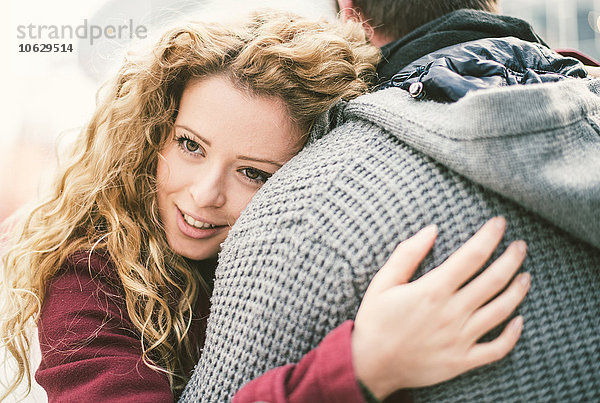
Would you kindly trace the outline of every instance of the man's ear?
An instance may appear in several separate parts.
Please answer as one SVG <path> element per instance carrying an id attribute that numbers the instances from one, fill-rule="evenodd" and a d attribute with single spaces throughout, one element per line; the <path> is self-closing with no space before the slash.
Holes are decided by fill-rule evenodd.
<path id="1" fill-rule="evenodd" d="M 338 5 L 340 10 L 340 15 L 342 20 L 346 21 L 350 20 L 352 21 L 356 21 L 360 20 L 359 13 L 356 9 L 354 5 L 354 0 L 337 0 Z"/>

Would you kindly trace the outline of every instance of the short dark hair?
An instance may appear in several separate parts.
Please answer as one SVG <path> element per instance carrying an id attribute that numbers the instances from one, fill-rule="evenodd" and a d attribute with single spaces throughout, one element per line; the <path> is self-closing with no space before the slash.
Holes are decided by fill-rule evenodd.
<path id="1" fill-rule="evenodd" d="M 424 24 L 453 11 L 466 8 L 491 12 L 497 12 L 497 0 L 355 0 L 354 5 L 361 10 L 363 15 L 374 29 L 383 35 L 394 39 L 398 39 Z"/>

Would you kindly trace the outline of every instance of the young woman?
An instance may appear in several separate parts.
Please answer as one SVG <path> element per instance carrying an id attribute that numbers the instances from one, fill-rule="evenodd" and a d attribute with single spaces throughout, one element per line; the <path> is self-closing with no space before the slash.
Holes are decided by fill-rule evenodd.
<path id="1" fill-rule="evenodd" d="M 95 114 L 74 145 L 72 155 L 59 174 L 50 197 L 26 216 L 2 262 L 7 300 L 2 328 L 3 340 L 20 366 L 16 384 L 29 375 L 27 327 L 31 320 L 37 322 L 43 359 L 35 377 L 46 390 L 50 401 L 92 400 L 113 401 L 166 401 L 179 394 L 200 354 L 209 302 L 211 280 L 220 246 L 238 217 L 260 186 L 302 147 L 316 118 L 339 100 L 350 99 L 366 92 L 373 78 L 379 50 L 367 44 L 359 26 L 309 22 L 295 16 L 273 12 L 255 16 L 238 25 L 192 24 L 169 30 L 152 49 L 139 55 L 131 55 L 105 92 Z M 366 294 L 351 340 L 352 360 L 340 356 L 339 373 L 353 380 L 334 391 L 337 398 L 362 402 L 358 380 L 382 396 L 398 388 L 438 382 L 505 356 L 516 343 L 523 322 L 517 317 L 493 343 L 476 344 L 481 335 L 507 318 L 527 292 L 528 276 L 523 274 L 490 304 L 479 308 L 505 287 L 525 256 L 523 242 L 516 242 L 472 284 L 457 290 L 487 261 L 503 234 L 504 221 L 498 218 L 485 225 L 480 232 L 439 269 L 407 287 L 396 287 L 400 277 L 407 280 L 433 244 L 436 231 L 431 227 L 401 244 Z M 438 333 L 416 338 L 407 348 L 398 344 L 377 307 L 389 292 L 410 297 L 412 289 L 443 280 L 450 275 L 446 304 L 465 313 Z M 314 386 L 310 371 L 312 352 L 299 364 L 284 368 L 295 384 L 290 390 L 289 376 L 280 380 L 285 395 L 292 401 Z M 387 358 L 404 366 L 386 377 L 371 376 L 379 371 L 365 356 L 387 348 Z M 260 395 L 261 386 L 273 384 L 277 371 L 265 374 L 241 390 L 238 397 Z M 435 324 L 445 322 L 442 309 L 435 308 L 425 316 L 415 310 L 414 317 Z M 456 364 L 432 373 L 427 365 L 440 365 L 452 353 Z M 405 358 L 410 352 L 421 355 L 412 361 Z M 319 400 L 326 401 L 330 393 L 324 390 Z M 319 349 L 331 349 L 333 345 L 324 343 Z M 390 341 L 382 344 L 375 333 Z"/>

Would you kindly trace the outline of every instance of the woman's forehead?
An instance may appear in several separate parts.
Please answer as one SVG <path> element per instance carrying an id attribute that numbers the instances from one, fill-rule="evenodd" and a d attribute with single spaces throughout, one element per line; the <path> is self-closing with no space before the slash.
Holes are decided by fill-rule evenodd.
<path id="1" fill-rule="evenodd" d="M 238 88 L 226 77 L 219 75 L 199 80 L 190 81 L 184 89 L 175 126 L 183 126 L 211 145 L 227 146 L 233 150 L 247 150 L 257 154 L 275 154 L 279 159 L 297 152 L 301 132 L 293 123 L 284 100 L 277 97 L 251 94 L 246 90 Z"/>

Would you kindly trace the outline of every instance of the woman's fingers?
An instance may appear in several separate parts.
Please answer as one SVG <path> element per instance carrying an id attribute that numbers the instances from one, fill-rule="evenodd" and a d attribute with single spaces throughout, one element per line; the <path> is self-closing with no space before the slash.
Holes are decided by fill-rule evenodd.
<path id="1" fill-rule="evenodd" d="M 505 291 L 483 307 L 478 310 L 470 317 L 465 326 L 465 334 L 474 342 L 505 320 L 506 320 L 522 301 L 530 288 L 530 277 L 529 273 L 522 273 L 514 279 L 510 286 Z"/>
<path id="2" fill-rule="evenodd" d="M 478 271 L 494 251 L 503 235 L 506 222 L 500 217 L 487 222 L 470 240 L 439 267 L 412 283 L 407 283 L 434 243 L 437 231 L 434 226 L 427 228 L 399 245 L 371 283 L 356 316 L 352 337 L 352 351 L 357 377 L 372 389 L 377 388 L 382 396 L 395 389 L 427 386 L 452 378 L 470 369 L 501 359 L 514 347 L 521 333 L 522 318 L 512 321 L 497 338 L 490 342 L 477 344 L 477 340 L 491 329 L 507 319 L 527 293 L 528 275 L 519 275 L 503 292 L 502 290 L 514 275 L 523 260 L 525 252 L 520 250 L 518 241 L 510 247 L 482 273 L 465 287 L 459 288 Z"/>
<path id="3" fill-rule="evenodd" d="M 407 283 L 414 273 L 420 263 L 425 257 L 434 244 L 437 234 L 437 226 L 431 225 L 424 228 L 411 237 L 399 244 L 385 264 L 374 277 L 369 287 L 368 292 L 383 291 L 397 285 Z"/>
<path id="4" fill-rule="evenodd" d="M 503 358 L 513 349 L 521 334 L 523 326 L 523 316 L 518 316 L 509 322 L 509 323 L 503 331 L 500 336 L 490 342 L 474 344 L 468 351 L 465 363 L 467 367 L 465 370 L 471 369 L 497 361 Z"/>
<path id="5" fill-rule="evenodd" d="M 523 241 L 516 241 L 511 244 L 498 259 L 495 260 L 491 265 L 468 284 L 458 291 L 452 302 L 458 305 L 460 310 L 469 314 L 477 309 L 506 287 L 509 282 L 521 265 L 526 255 L 526 243 Z"/>
<path id="6" fill-rule="evenodd" d="M 437 269 L 430 272 L 429 275 L 435 277 L 435 283 L 440 284 L 444 284 L 444 289 L 452 293 L 462 285 L 480 269 L 490 257 L 498 245 L 504 233 L 506 225 L 506 220 L 502 217 L 495 217 L 482 226 L 480 230 L 455 252 Z"/>

